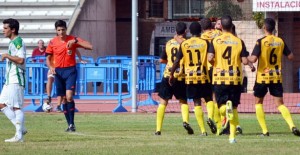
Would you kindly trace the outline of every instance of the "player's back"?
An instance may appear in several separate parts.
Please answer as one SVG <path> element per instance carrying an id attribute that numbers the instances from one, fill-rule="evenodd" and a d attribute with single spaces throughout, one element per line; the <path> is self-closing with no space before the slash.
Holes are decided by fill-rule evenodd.
<path id="1" fill-rule="evenodd" d="M 223 34 L 223 32 L 221 30 L 216 29 L 212 30 L 212 32 L 211 37 L 214 38 L 219 36 Z"/>
<path id="2" fill-rule="evenodd" d="M 242 78 L 242 73 L 241 56 L 242 52 L 246 50 L 243 41 L 237 37 L 230 33 L 226 32 L 222 34 L 222 35 L 215 38 L 212 43 L 213 43 L 215 54 L 215 59 L 213 81 L 214 84 L 236 85 L 241 84 Z"/>
<path id="3" fill-rule="evenodd" d="M 282 82 L 281 69 L 282 57 L 285 45 L 284 41 L 280 38 L 273 35 L 268 35 L 258 40 L 257 44 L 261 45 L 260 46 L 260 55 L 258 59 L 257 78 L 257 82 L 260 83 L 269 83 L 271 82 L 276 83 L 280 83 Z"/>
<path id="4" fill-rule="evenodd" d="M 210 43 L 211 43 L 214 38 L 222 34 L 223 33 L 219 30 L 215 29 L 216 30 L 207 30 L 202 33 L 200 38 L 206 40 Z M 208 63 L 208 68 L 211 69 L 212 67 L 211 63 Z"/>
<path id="5" fill-rule="evenodd" d="M 202 33 L 200 38 L 201 38 L 210 42 L 211 44 L 212 39 L 216 37 L 216 34 L 212 31 L 214 30 L 207 30 Z"/>
<path id="6" fill-rule="evenodd" d="M 166 67 L 164 71 L 164 77 L 169 77 L 170 75 L 170 71 L 172 67 L 174 62 L 176 59 L 176 55 L 178 52 L 180 47 L 180 43 L 179 43 L 174 39 L 170 39 L 166 44 L 166 52 L 165 50 L 167 57 L 167 63 Z M 183 60 L 180 61 L 180 66 L 174 73 L 174 77 L 178 79 L 179 81 L 183 79 L 184 78 L 183 67 Z"/>
<path id="7" fill-rule="evenodd" d="M 191 38 L 181 43 L 181 50 L 184 57 L 184 65 L 186 77 L 186 82 L 187 84 L 194 83 L 192 84 L 201 83 L 207 83 L 211 80 L 209 80 L 207 62 L 208 41 L 201 39 L 198 37 L 191 37 Z"/>

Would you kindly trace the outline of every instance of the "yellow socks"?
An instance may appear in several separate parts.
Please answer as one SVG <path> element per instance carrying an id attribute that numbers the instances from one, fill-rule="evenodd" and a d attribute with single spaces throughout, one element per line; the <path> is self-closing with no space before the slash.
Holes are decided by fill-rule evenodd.
<path id="1" fill-rule="evenodd" d="M 230 125 L 230 133 L 229 140 L 235 139 L 236 132 L 236 128 L 238 124 L 238 120 L 236 116 L 238 116 L 238 114 L 237 109 L 233 109 L 233 116 L 232 120 L 229 121 Z"/>
<path id="2" fill-rule="evenodd" d="M 204 121 L 202 107 L 200 106 L 195 106 L 194 109 L 196 119 L 200 128 L 202 133 L 206 132 L 204 124 Z"/>
<path id="3" fill-rule="evenodd" d="M 295 126 L 292 119 L 291 115 L 288 109 L 285 105 L 281 105 L 277 107 L 279 108 L 278 109 L 281 113 L 283 117 L 288 124 L 290 129 L 292 129 L 292 127 L 296 127 Z"/>
<path id="4" fill-rule="evenodd" d="M 189 108 L 188 104 L 181 104 L 181 110 L 183 122 L 189 123 Z"/>
<path id="5" fill-rule="evenodd" d="M 226 116 L 226 105 L 223 104 L 220 108 L 219 110 L 221 110 L 219 111 L 220 112 L 220 115 L 222 120 L 222 117 L 225 117 Z M 221 120 L 221 121 L 223 121 Z"/>
<path id="6" fill-rule="evenodd" d="M 222 127 L 222 121 L 220 115 L 219 108 L 218 110 L 218 106 L 215 102 L 214 113 L 214 120 L 216 124 L 217 130 L 217 135 L 219 135 Z"/>
<path id="7" fill-rule="evenodd" d="M 236 114 L 235 118 L 236 116 L 237 126 L 241 125 L 239 123 L 239 116 L 237 112 Z"/>
<path id="8" fill-rule="evenodd" d="M 209 118 L 213 120 L 214 116 L 214 102 L 212 101 L 207 102 L 207 106 L 206 104 L 208 117 Z"/>
<path id="9" fill-rule="evenodd" d="M 214 115 L 213 119 L 217 124 L 218 121 L 219 116 L 220 117 L 219 111 L 218 104 L 214 102 Z"/>
<path id="10" fill-rule="evenodd" d="M 265 119 L 265 114 L 263 109 L 263 105 L 261 104 L 257 104 L 255 105 L 256 111 L 256 116 L 261 128 L 262 128 L 263 135 L 264 134 L 266 134 L 268 132 Z"/>
<path id="11" fill-rule="evenodd" d="M 165 112 L 166 106 L 167 105 L 161 104 L 160 103 L 157 109 L 157 113 L 156 126 L 156 131 L 161 131 L 162 126 Z"/>

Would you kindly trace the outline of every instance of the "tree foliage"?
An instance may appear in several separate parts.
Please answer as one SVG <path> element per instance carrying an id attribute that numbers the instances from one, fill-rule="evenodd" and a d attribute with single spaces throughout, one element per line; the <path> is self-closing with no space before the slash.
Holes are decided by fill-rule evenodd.
<path id="1" fill-rule="evenodd" d="M 256 24 L 260 30 L 263 26 L 264 20 L 264 18 L 265 14 L 262 12 L 253 12 L 253 19 L 255 20 Z"/>
<path id="2" fill-rule="evenodd" d="M 208 0 L 210 4 L 210 6 L 206 8 L 207 12 L 206 18 L 207 16 L 208 18 L 215 17 L 221 17 L 224 15 L 229 15 L 235 20 L 241 19 L 243 16 L 242 10 L 239 5 L 235 4 L 230 0 Z"/>

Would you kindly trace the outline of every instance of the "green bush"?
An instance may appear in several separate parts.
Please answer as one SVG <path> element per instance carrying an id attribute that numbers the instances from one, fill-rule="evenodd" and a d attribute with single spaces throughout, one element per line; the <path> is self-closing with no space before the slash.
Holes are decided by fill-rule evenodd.
<path id="1" fill-rule="evenodd" d="M 229 0 L 209 0 L 210 2 L 210 6 L 206 8 L 208 11 L 206 17 L 210 18 L 213 17 L 222 17 L 224 15 L 229 15 L 235 20 L 241 19 L 243 16 L 242 10 L 239 5 L 235 4 L 234 4 Z"/>
<path id="2" fill-rule="evenodd" d="M 265 14 L 262 12 L 253 12 L 253 19 L 255 20 L 256 24 L 260 30 L 263 26 L 264 18 Z"/>

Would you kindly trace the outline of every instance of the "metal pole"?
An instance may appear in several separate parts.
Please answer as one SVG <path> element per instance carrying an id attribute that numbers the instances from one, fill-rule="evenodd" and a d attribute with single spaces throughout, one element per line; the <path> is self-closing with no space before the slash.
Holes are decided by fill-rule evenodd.
<path id="1" fill-rule="evenodd" d="M 133 113 L 137 112 L 137 56 L 138 38 L 138 14 L 137 10 L 138 10 L 137 0 L 132 0 L 132 39 L 131 37 L 132 43 L 132 71 L 131 75 L 132 79 L 132 83 L 131 88 L 132 92 L 132 111 Z"/>

